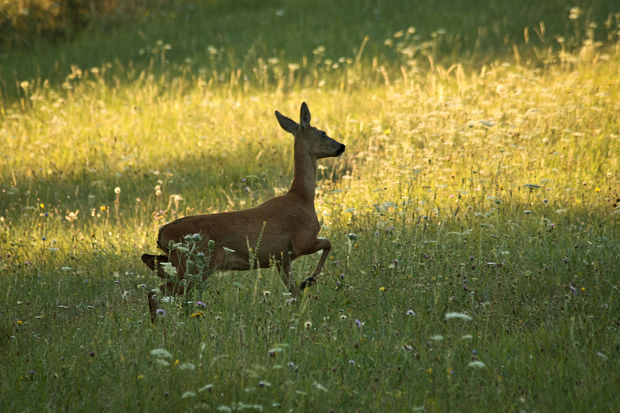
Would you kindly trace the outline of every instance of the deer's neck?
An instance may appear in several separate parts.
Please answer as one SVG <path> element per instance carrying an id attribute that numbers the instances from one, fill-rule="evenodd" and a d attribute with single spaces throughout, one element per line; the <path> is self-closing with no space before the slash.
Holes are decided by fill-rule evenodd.
<path id="1" fill-rule="evenodd" d="M 296 144 L 295 146 L 294 161 L 294 178 L 289 193 L 293 193 L 309 203 L 313 204 L 315 195 L 316 177 L 317 163 L 316 159 L 305 150 L 301 150 L 300 145 Z"/>

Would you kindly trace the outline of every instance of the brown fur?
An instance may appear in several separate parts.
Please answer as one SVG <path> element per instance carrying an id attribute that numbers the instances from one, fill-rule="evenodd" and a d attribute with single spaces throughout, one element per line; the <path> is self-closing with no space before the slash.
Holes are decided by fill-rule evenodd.
<path id="1" fill-rule="evenodd" d="M 184 278 L 185 258 L 179 256 L 176 250 L 170 251 L 168 247 L 170 242 L 180 242 L 185 235 L 199 233 L 204 241 L 204 250 L 207 254 L 207 240 L 213 240 L 215 245 L 211 252 L 210 270 L 250 270 L 250 248 L 257 248 L 257 263 L 262 269 L 276 264 L 281 272 L 283 281 L 293 296 L 299 296 L 300 290 L 291 275 L 291 262 L 298 257 L 323 250 L 315 271 L 301 285 L 302 289 L 312 284 L 320 272 L 331 247 L 329 240 L 317 237 L 320 227 L 314 207 L 314 198 L 317 158 L 340 156 L 346 147 L 330 138 L 322 131 L 310 126 L 310 113 L 305 103 L 302 103 L 299 124 L 276 111 L 276 116 L 282 128 L 295 136 L 294 158 L 295 162 L 295 174 L 290 190 L 285 194 L 271 199 L 256 207 L 244 210 L 206 215 L 187 216 L 160 227 L 157 245 L 166 255 L 143 255 L 142 259 L 151 270 L 157 269 L 159 277 L 168 278 L 159 263 L 169 261 L 176 268 L 178 279 Z M 183 294 L 183 289 L 176 282 L 169 280 L 160 287 L 164 293 Z M 226 253 L 223 247 L 233 249 L 235 253 Z"/>

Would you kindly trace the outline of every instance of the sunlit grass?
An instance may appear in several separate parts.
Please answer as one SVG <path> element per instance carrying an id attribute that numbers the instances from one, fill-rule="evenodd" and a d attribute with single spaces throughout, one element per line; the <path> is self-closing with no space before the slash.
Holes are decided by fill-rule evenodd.
<path id="1" fill-rule="evenodd" d="M 119 60 L 109 64 L 74 66 L 69 74 L 51 81 L 44 77 L 13 77 L 19 93 L 2 95 L 0 137 L 0 280 L 6 305 L 0 310 L 0 411 L 20 411 L 46 405 L 51 410 L 613 411 L 617 378 L 620 57 L 614 32 L 616 19 L 606 28 L 607 43 L 595 45 L 596 35 L 574 30 L 555 48 L 541 41 L 519 41 L 516 51 L 479 65 L 453 41 L 433 46 L 442 32 L 418 40 L 408 24 L 394 28 L 380 41 L 362 39 L 349 54 L 327 57 L 324 52 L 337 45 L 306 47 L 306 58 L 266 52 L 268 41 L 239 66 L 223 46 L 209 52 L 214 64 L 201 72 L 194 61 L 172 57 L 179 44 L 148 37 L 143 65 Z M 155 326 L 149 322 L 145 293 L 160 284 L 138 258 L 145 251 L 156 252 L 157 226 L 182 215 L 248 208 L 287 190 L 292 176 L 292 139 L 277 127 L 274 110 L 296 118 L 300 103 L 306 100 L 313 114 L 313 123 L 348 146 L 343 158 L 320 161 L 316 209 L 332 251 L 323 276 L 297 304 L 290 299 L 275 270 L 223 273 L 211 277 L 204 302 L 182 309 L 175 300 L 161 303 L 164 312 Z M 299 282 L 314 267 L 317 257 L 309 256 L 293 264 Z M 455 47 L 452 58 L 441 52 L 448 44 Z M 568 26 L 584 16 L 565 16 Z"/>

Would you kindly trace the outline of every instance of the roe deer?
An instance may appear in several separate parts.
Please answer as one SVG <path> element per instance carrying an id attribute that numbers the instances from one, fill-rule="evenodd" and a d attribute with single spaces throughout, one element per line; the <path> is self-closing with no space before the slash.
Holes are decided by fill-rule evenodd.
<path id="1" fill-rule="evenodd" d="M 345 150 L 345 145 L 332 139 L 324 132 L 310 125 L 311 115 L 306 104 L 302 102 L 299 124 L 276 111 L 275 114 L 280 125 L 284 130 L 294 135 L 294 178 L 289 191 L 283 195 L 275 197 L 254 208 L 238 211 L 183 217 L 160 227 L 157 244 L 166 255 L 142 255 L 143 262 L 152 270 L 156 269 L 159 276 L 167 280 L 160 288 L 164 293 L 183 294 L 184 290 L 178 281 L 184 277 L 187 258 L 169 247 L 170 242 L 181 242 L 186 235 L 198 233 L 205 242 L 202 248 L 207 253 L 207 240 L 210 245 L 209 270 L 247 270 L 251 268 L 251 256 L 256 253 L 256 264 L 263 269 L 275 263 L 281 273 L 282 280 L 294 297 L 299 297 L 300 291 L 314 283 L 323 266 L 331 247 L 330 240 L 317 237 L 320 227 L 314 206 L 317 160 L 328 157 L 340 157 Z M 292 277 L 291 262 L 298 257 L 314 253 L 320 250 L 322 254 L 315 271 L 298 286 Z M 178 280 L 170 280 L 160 263 L 169 262 L 176 268 Z M 149 299 L 152 318 L 157 308 L 155 298 L 151 292 Z M 260 237 L 259 251 L 249 251 L 247 247 L 255 247 Z"/>

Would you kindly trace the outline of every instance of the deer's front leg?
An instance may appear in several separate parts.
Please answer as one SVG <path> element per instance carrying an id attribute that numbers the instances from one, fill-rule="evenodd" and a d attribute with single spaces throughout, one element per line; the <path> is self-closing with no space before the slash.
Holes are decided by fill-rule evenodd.
<path id="1" fill-rule="evenodd" d="M 320 273 L 327 257 L 331 249 L 331 243 L 329 240 L 322 238 L 317 238 L 315 242 L 307 252 L 307 254 L 311 254 L 319 250 L 323 250 L 320 258 L 316 268 L 313 274 L 307 278 L 301 283 L 300 288 L 302 290 L 312 285 L 316 282 L 316 279 Z"/>

